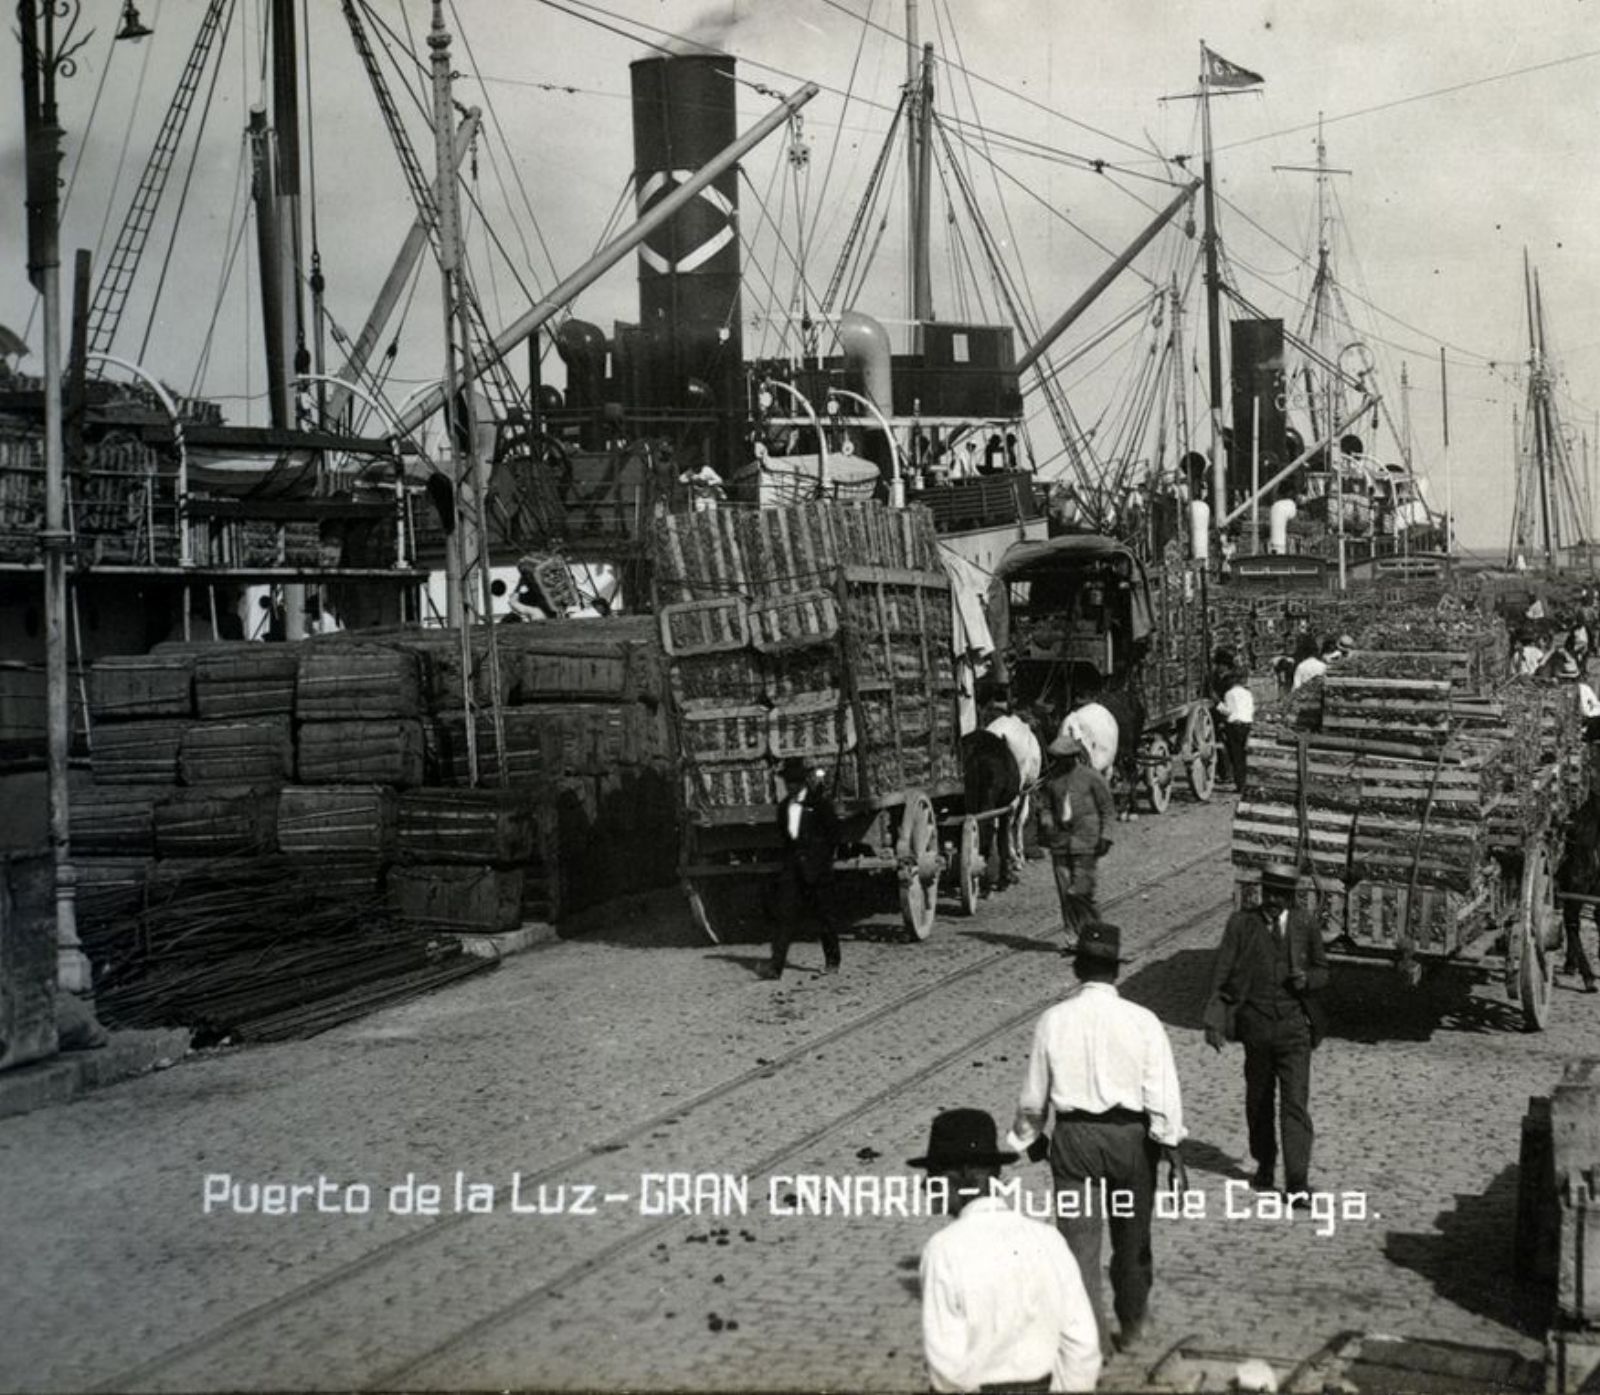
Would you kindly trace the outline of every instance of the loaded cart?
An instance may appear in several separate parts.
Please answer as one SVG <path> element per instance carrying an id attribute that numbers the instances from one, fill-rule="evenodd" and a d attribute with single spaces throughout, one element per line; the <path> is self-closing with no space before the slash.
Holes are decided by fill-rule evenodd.
<path id="1" fill-rule="evenodd" d="M 1426 962 L 1497 972 L 1528 1030 L 1541 1030 L 1548 1020 L 1556 954 L 1563 942 L 1553 882 L 1569 812 L 1585 795 L 1586 769 L 1578 739 L 1575 698 L 1568 685 L 1503 677 L 1504 632 L 1496 622 L 1430 613 L 1426 618 L 1375 626 L 1357 639 L 1357 652 L 1273 719 L 1258 717 L 1249 755 L 1254 796 L 1237 807 L 1231 834 L 1239 905 L 1258 904 L 1261 869 L 1279 863 L 1298 868 L 1298 902 L 1320 913 L 1331 954 L 1391 961 L 1414 983 Z"/>
<path id="2" fill-rule="evenodd" d="M 962 786 L 949 581 L 940 567 L 931 521 L 923 509 L 893 510 L 874 504 L 812 503 L 783 508 L 718 510 L 662 517 L 656 526 L 655 561 L 658 610 L 682 771 L 682 877 L 692 914 L 714 941 L 739 923 L 763 924 L 770 913 L 766 895 L 783 864 L 778 824 L 779 766 L 792 755 L 824 768 L 841 824 L 838 869 L 895 876 L 904 923 L 917 939 L 927 938 L 934 922 L 939 881 L 947 863 L 940 826 L 959 827 Z"/>

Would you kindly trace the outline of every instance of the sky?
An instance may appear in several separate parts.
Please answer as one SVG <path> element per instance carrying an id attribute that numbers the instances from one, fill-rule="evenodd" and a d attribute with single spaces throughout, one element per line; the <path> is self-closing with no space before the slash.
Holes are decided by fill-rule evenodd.
<path id="1" fill-rule="evenodd" d="M 1321 112 L 1341 225 L 1333 254 L 1350 312 L 1377 360 L 1390 410 L 1400 420 L 1399 365 L 1408 365 L 1415 460 L 1437 504 L 1453 497 L 1463 543 L 1504 547 L 1513 497 L 1512 412 L 1525 398 L 1524 247 L 1537 267 L 1565 425 L 1594 449 L 1600 394 L 1600 203 L 1592 171 L 1600 128 L 1600 0 L 1531 0 L 1513 10 L 1488 0 L 1267 0 L 918 0 L 921 37 L 936 43 L 939 110 L 986 130 L 997 171 L 972 158 L 973 182 L 1038 324 L 1054 318 L 1171 196 L 1169 156 L 1199 152 L 1195 102 L 1161 98 L 1194 91 L 1200 42 L 1266 79 L 1260 90 L 1213 103 L 1221 237 L 1240 290 L 1294 327 L 1316 241 L 1313 178 L 1274 165 L 1310 165 Z M 486 108 L 474 187 L 507 254 L 491 251 L 482 219 L 469 213 L 468 243 L 488 321 L 502 324 L 587 258 L 611 226 L 632 164 L 627 64 L 670 42 L 739 59 L 741 126 L 808 79 L 825 89 L 801 113 L 810 162 L 799 191 L 811 237 L 806 282 L 824 286 L 890 119 L 905 67 L 903 0 L 457 0 L 449 7 L 457 101 Z M 238 0 L 202 139 L 186 138 L 115 348 L 176 387 L 218 397 L 232 421 L 264 419 L 249 228 L 240 226 L 248 175 L 241 136 L 251 104 L 261 102 L 259 0 Z M 398 164 L 334 0 L 307 0 L 317 231 L 333 318 L 354 334 L 412 218 Z M 202 0 L 150 0 L 139 7 L 156 34 L 137 45 L 111 43 L 117 5 L 89 0 L 79 31 L 94 30 L 59 95 L 70 184 L 62 248 L 109 248 L 204 11 Z M 1091 349 L 1084 347 L 1164 280 L 1183 244 L 1182 229 L 1166 233 L 1061 344 L 1084 355 L 1061 374 L 1079 422 L 1110 426 L 1148 342 L 1137 337 L 1141 316 Z M 0 324 L 42 342 L 23 263 L 21 100 L 10 82 L 0 103 Z M 799 230 L 783 133 L 746 159 L 743 222 L 752 260 L 784 297 L 796 275 L 771 229 Z M 439 373 L 437 280 L 422 280 L 392 369 L 391 399 Z M 891 323 L 906 316 L 902 221 L 891 216 L 859 306 Z M 580 297 L 573 311 L 604 327 L 636 315 L 635 265 L 631 256 Z M 431 7 L 416 0 L 367 0 L 373 15 L 420 54 Z M 961 301 L 948 273 L 958 244 L 935 240 L 935 297 L 941 318 L 998 319 Z M 765 281 L 748 278 L 746 348 L 772 347 Z M 189 187 L 155 319 L 149 312 L 183 182 Z M 1448 363 L 1451 448 L 1447 471 L 1441 447 L 1440 345 Z M 433 159 L 419 111 L 405 94 L 398 101 L 425 166 Z M 0 54 L 14 69 L 19 51 L 8 30 Z M 1191 355 L 1202 325 L 1185 316 Z"/>

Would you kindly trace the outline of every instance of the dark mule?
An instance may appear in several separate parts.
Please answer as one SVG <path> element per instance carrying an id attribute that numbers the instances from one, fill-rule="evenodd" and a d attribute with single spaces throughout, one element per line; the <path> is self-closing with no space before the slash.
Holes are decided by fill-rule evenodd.
<path id="1" fill-rule="evenodd" d="M 1014 879 L 1007 851 L 1011 841 L 1011 824 L 1022 785 L 1018 764 L 1005 738 L 986 730 L 979 730 L 962 737 L 965 811 L 972 816 L 1003 808 L 1007 811 L 994 819 L 984 819 L 979 826 L 979 852 L 984 865 L 983 886 L 986 892 L 992 888 L 1004 889 Z M 993 861 L 998 851 L 1000 866 L 998 876 L 993 873 Z"/>
<path id="2" fill-rule="evenodd" d="M 1147 706 L 1138 687 L 1131 684 L 1114 690 L 1108 689 L 1102 692 L 1097 699 L 1116 719 L 1118 730 L 1117 753 L 1113 767 L 1118 778 L 1112 786 L 1118 819 L 1126 819 L 1134 813 L 1141 777 L 1139 749 L 1148 715 Z"/>
<path id="3" fill-rule="evenodd" d="M 1563 855 L 1555 874 L 1556 890 L 1588 896 L 1600 896 L 1600 792 L 1591 794 L 1576 812 L 1569 826 Z M 1566 944 L 1563 973 L 1583 978 L 1586 993 L 1595 990 L 1595 976 L 1581 939 L 1581 919 L 1586 906 L 1580 901 L 1563 901 L 1562 908 Z M 1600 927 L 1600 907 L 1588 906 L 1590 911 Z"/>

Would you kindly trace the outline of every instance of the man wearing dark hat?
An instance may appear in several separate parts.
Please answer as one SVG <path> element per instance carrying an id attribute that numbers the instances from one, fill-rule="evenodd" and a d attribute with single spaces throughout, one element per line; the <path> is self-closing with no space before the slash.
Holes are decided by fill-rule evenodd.
<path id="1" fill-rule="evenodd" d="M 1165 1157 L 1176 1189 L 1188 1185 L 1179 1149 L 1184 1133 L 1181 1098 L 1170 1042 L 1159 1019 L 1147 1009 L 1121 998 L 1114 984 L 1121 964 L 1119 927 L 1096 920 L 1084 929 L 1074 950 L 1073 970 L 1080 986 L 1039 1018 L 1008 1148 L 1034 1149 L 1043 1143 L 1046 1111 L 1055 1111 L 1048 1152 L 1058 1202 L 1069 1193 L 1077 1205 L 1058 1208 L 1058 1225 L 1078 1263 L 1095 1314 L 1103 1351 L 1110 1335 L 1101 1294 L 1101 1230 L 1108 1225 L 1111 1239 L 1111 1282 L 1123 1349 L 1139 1341 L 1146 1323 L 1153 1272 L 1151 1233 L 1158 1162 Z"/>
<path id="2" fill-rule="evenodd" d="M 1064 921 L 1069 917 L 1065 898 L 1073 895 L 1094 904 L 1097 896 L 1097 862 L 1111 846 L 1104 834 L 1114 819 L 1114 805 L 1107 781 L 1091 767 L 1086 749 L 1076 737 L 1064 731 L 1046 748 L 1053 762 L 1045 776 L 1041 820 L 1044 827 L 1044 839 L 1050 851 L 1058 895 L 1062 900 Z"/>
<path id="3" fill-rule="evenodd" d="M 994 1193 L 1001 1166 L 1016 1161 L 1017 1153 L 998 1150 L 994 1119 L 982 1109 L 957 1109 L 938 1114 L 932 1123 L 927 1154 L 907 1161 L 940 1180 L 952 1222 L 926 1242 L 921 1259 L 924 1352 L 933 1391 L 1094 1391 L 1102 1363 L 1094 1312 L 1074 1257 L 1055 1228 L 1020 1214 L 1015 1205 Z"/>
<path id="4" fill-rule="evenodd" d="M 1311 1053 L 1324 1034 L 1325 1018 L 1320 996 L 1330 978 L 1318 917 L 1294 907 L 1297 868 L 1286 864 L 1268 866 L 1262 873 L 1261 906 L 1238 910 L 1229 917 L 1215 962 L 1205 1019 L 1207 1043 L 1219 1052 L 1229 1035 L 1227 1018 L 1232 1017 L 1232 1037 L 1245 1047 L 1246 1110 L 1250 1150 L 1256 1164 L 1254 1187 L 1267 1192 L 1273 1188 L 1280 1130 L 1287 1197 L 1295 1204 L 1309 1192 L 1309 1170 L 1313 1139 L 1309 1102 Z M 1273 1119 L 1276 1094 L 1278 1120 Z"/>
<path id="5" fill-rule="evenodd" d="M 785 859 L 782 887 L 785 905 L 776 919 L 770 961 L 757 972 L 762 979 L 780 979 L 785 967 L 789 947 L 801 920 L 808 916 L 819 923 L 826 975 L 838 972 L 841 960 L 840 944 L 831 901 L 834 857 L 839 835 L 838 820 L 832 802 L 823 789 L 827 771 L 792 755 L 784 763 L 780 772 L 788 792 L 779 806 L 778 823 Z"/>

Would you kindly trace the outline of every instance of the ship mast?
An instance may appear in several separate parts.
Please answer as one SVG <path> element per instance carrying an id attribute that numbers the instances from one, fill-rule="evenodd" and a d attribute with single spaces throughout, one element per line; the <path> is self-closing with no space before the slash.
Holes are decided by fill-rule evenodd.
<path id="1" fill-rule="evenodd" d="M 1205 264 L 1204 278 L 1206 293 L 1211 437 L 1213 517 L 1219 521 L 1227 509 L 1226 466 L 1223 457 L 1221 416 L 1223 395 L 1220 314 L 1220 292 L 1215 205 L 1212 133 L 1210 107 L 1211 85 L 1211 65 L 1206 44 L 1201 41 L 1200 98 L 1202 117 L 1203 163 L 1203 223 L 1202 246 Z"/>
<path id="2" fill-rule="evenodd" d="M 931 279 L 931 130 L 933 99 L 933 44 L 919 45 L 918 0 L 906 0 L 908 176 L 908 301 L 914 326 L 934 319 Z M 919 335 L 913 327 L 913 350 L 917 347 Z"/>

